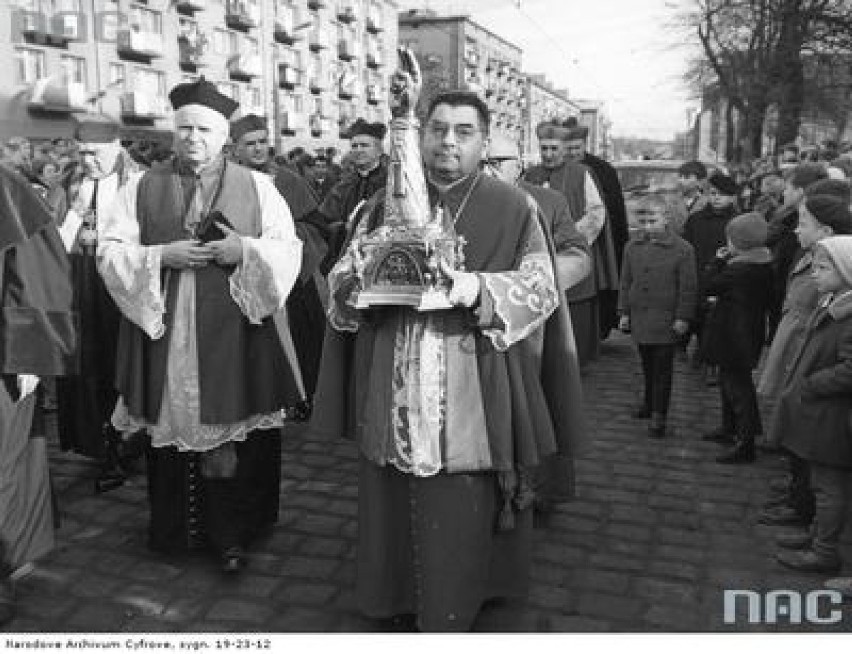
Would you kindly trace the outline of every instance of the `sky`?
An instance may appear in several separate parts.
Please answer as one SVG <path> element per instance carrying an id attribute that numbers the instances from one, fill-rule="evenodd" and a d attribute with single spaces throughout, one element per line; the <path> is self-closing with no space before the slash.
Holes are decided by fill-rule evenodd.
<path id="1" fill-rule="evenodd" d="M 400 10 L 429 7 L 442 15 L 468 15 L 476 22 L 521 48 L 523 68 L 526 73 L 543 73 L 556 88 L 568 88 L 570 98 L 602 100 L 612 124 L 612 135 L 667 140 L 687 128 L 690 112 L 697 108 L 697 103 L 689 98 L 681 79 L 690 50 L 688 45 L 671 31 L 671 18 L 688 0 L 399 0 Z"/>

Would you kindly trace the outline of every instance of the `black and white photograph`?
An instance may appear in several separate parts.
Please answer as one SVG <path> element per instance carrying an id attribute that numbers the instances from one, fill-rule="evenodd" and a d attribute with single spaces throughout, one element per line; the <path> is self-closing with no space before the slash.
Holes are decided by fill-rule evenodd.
<path id="1" fill-rule="evenodd" d="M 358 648 L 458 646 L 457 634 L 475 634 L 485 648 L 527 647 L 533 633 L 547 649 L 628 643 L 618 636 L 650 636 L 644 647 L 755 647 L 754 636 L 783 635 L 777 646 L 852 630 L 852 308 L 852 0 L 0 0 L 0 651 L 287 651 L 297 647 L 350 647 L 331 635 L 365 635 Z"/>

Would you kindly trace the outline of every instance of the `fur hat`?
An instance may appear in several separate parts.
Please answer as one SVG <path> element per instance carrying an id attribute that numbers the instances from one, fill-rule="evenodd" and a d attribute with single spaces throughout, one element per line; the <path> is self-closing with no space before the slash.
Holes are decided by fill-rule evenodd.
<path id="1" fill-rule="evenodd" d="M 825 250 L 840 275 L 848 286 L 852 286 L 852 236 L 844 235 L 825 238 L 818 242 L 816 248 Z"/>
<path id="2" fill-rule="evenodd" d="M 789 174 L 788 180 L 793 186 L 801 189 L 805 189 L 812 184 L 820 180 L 829 178 L 824 164 L 810 162 L 798 164 Z"/>
<path id="3" fill-rule="evenodd" d="M 251 132 L 260 131 L 268 131 L 268 126 L 265 119 L 255 114 L 249 114 L 231 123 L 231 137 L 235 143 L 244 135 Z"/>
<path id="4" fill-rule="evenodd" d="M 728 224 L 726 228 L 726 235 L 730 241 L 738 250 L 743 251 L 765 246 L 768 232 L 768 226 L 764 217 L 759 213 L 755 212 L 751 212 L 734 217 Z"/>
<path id="5" fill-rule="evenodd" d="M 706 166 L 702 162 L 695 160 L 684 162 L 678 169 L 678 174 L 683 177 L 695 176 L 698 180 L 702 180 L 706 179 L 708 175 Z"/>
<path id="6" fill-rule="evenodd" d="M 584 126 L 577 126 L 568 129 L 566 140 L 585 140 L 588 136 L 589 132 L 589 128 Z"/>
<path id="7" fill-rule="evenodd" d="M 718 171 L 716 171 L 708 177 L 708 183 L 724 195 L 729 196 L 737 196 L 739 189 L 733 178 Z"/>
<path id="8" fill-rule="evenodd" d="M 547 120 L 538 124 L 536 128 L 536 135 L 539 140 L 566 140 L 569 133 L 569 129 L 559 123 L 552 120 Z"/>
<path id="9" fill-rule="evenodd" d="M 352 138 L 356 136 L 363 135 L 371 136 L 379 140 L 383 140 L 386 134 L 387 128 L 385 124 L 379 122 L 369 123 L 362 118 L 358 118 L 351 126 L 348 131 L 347 138 Z"/>
<path id="10" fill-rule="evenodd" d="M 849 210 L 848 199 L 844 201 L 832 195 L 814 195 L 806 197 L 805 206 L 818 222 L 831 228 L 834 234 L 852 234 L 852 215 Z"/>
<path id="11" fill-rule="evenodd" d="M 174 87 L 168 95 L 173 108 L 177 110 L 184 106 L 195 104 L 205 106 L 219 113 L 228 120 L 240 104 L 220 92 L 214 84 L 202 77 L 196 81 L 180 84 Z"/>

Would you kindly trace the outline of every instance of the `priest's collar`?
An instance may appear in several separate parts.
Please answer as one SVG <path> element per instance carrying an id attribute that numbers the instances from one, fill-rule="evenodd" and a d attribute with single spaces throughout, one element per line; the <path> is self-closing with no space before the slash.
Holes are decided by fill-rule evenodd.
<path id="1" fill-rule="evenodd" d="M 435 204 L 440 200 L 455 210 L 458 206 L 468 194 L 473 186 L 479 178 L 482 173 L 478 170 L 456 181 L 446 185 L 441 185 L 437 183 L 429 176 L 428 181 L 430 204 Z"/>

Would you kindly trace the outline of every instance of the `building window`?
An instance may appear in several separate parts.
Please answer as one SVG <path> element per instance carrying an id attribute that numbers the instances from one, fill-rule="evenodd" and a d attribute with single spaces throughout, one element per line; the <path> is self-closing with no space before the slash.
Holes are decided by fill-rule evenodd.
<path id="1" fill-rule="evenodd" d="M 164 72 L 143 68 L 135 68 L 132 89 L 150 97 L 166 97 L 166 81 Z"/>
<path id="2" fill-rule="evenodd" d="M 62 55 L 60 58 L 60 65 L 68 81 L 81 84 L 87 86 L 87 72 L 85 59 L 69 55 Z"/>
<path id="3" fill-rule="evenodd" d="M 190 42 L 195 42 L 198 35 L 198 26 L 195 21 L 187 18 L 181 17 L 179 20 L 179 37 L 184 38 Z"/>
<path id="4" fill-rule="evenodd" d="M 26 84 L 31 84 L 40 78 L 44 77 L 46 73 L 45 66 L 45 52 L 36 49 L 24 48 L 17 48 L 15 56 L 17 62 L 18 78 L 19 83 Z"/>
<path id="5" fill-rule="evenodd" d="M 263 110 L 262 93 L 260 88 L 254 86 L 245 87 L 244 96 L 247 104 L 259 110 Z"/>
<path id="6" fill-rule="evenodd" d="M 133 31 L 147 33 L 162 34 L 162 18 L 161 13 L 137 6 L 132 6 L 130 14 L 130 27 Z"/>
<path id="7" fill-rule="evenodd" d="M 111 62 L 108 69 L 108 83 L 110 87 L 116 87 L 124 90 L 126 83 L 126 73 L 124 64 Z"/>

